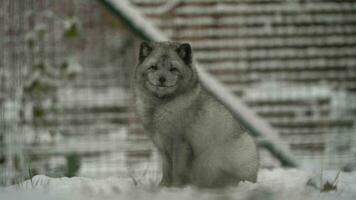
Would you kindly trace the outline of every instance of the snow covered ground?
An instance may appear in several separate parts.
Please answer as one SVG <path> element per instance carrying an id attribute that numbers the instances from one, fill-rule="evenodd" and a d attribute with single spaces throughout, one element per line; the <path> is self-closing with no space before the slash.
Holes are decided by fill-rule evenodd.
<path id="1" fill-rule="evenodd" d="M 334 171 L 324 171 L 322 174 L 318 173 L 311 174 L 304 171 L 292 169 L 275 169 L 273 170 L 261 170 L 259 174 L 259 178 L 257 183 L 242 182 L 236 187 L 227 188 L 223 190 L 216 190 L 198 189 L 193 187 L 177 188 L 158 188 L 156 185 L 160 177 L 143 177 L 139 179 L 125 179 L 117 178 L 97 179 L 79 178 L 81 177 L 69 178 L 50 178 L 42 175 L 36 176 L 32 179 L 7 188 L 0 189 L 0 199 L 13 200 L 30 200 L 34 199 L 38 200 L 47 199 L 75 200 L 88 199 L 92 200 L 117 199 L 156 199 L 158 200 L 175 199 L 247 199 L 251 200 L 260 199 L 296 200 L 303 199 L 321 199 L 325 200 L 330 199 L 356 199 L 356 173 L 340 173 L 335 184 L 337 188 L 326 192 L 321 192 L 319 188 L 328 181 L 333 183 L 338 173 Z M 322 184 L 319 183 L 322 177 Z"/>

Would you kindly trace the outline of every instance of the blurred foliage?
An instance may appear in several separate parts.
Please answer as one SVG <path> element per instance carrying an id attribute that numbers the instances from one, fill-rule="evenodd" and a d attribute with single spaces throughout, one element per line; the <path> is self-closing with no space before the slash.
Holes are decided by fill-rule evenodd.
<path id="1" fill-rule="evenodd" d="M 65 157 L 66 163 L 64 164 L 62 164 L 52 169 L 51 170 L 48 166 L 48 175 L 52 177 L 61 177 L 65 176 L 66 177 L 72 177 L 77 176 L 81 167 L 81 158 L 79 154 L 77 153 L 73 152 L 68 154 Z"/>
<path id="2" fill-rule="evenodd" d="M 43 24 L 39 23 L 34 26 L 33 30 L 32 30 L 26 34 L 25 39 L 26 42 L 29 48 L 33 50 L 38 50 L 38 48 L 36 48 L 45 38 L 46 37 L 48 32 L 47 27 Z"/>
<path id="3" fill-rule="evenodd" d="M 62 18 L 53 14 L 52 12 L 44 11 L 44 17 L 51 21 L 61 21 L 64 26 L 53 29 L 46 23 L 36 22 L 32 29 L 25 35 L 25 39 L 29 54 L 31 54 L 32 60 L 24 70 L 24 83 L 22 87 L 22 91 L 20 117 L 22 123 L 27 124 L 34 128 L 34 136 L 31 137 L 33 147 L 40 144 L 41 138 L 40 134 L 44 132 L 50 134 L 51 130 L 43 130 L 45 126 L 49 124 L 53 125 L 57 124 L 55 119 L 50 118 L 49 116 L 56 114 L 58 110 L 58 92 L 60 87 L 70 83 L 81 71 L 81 66 L 75 54 L 73 46 L 77 44 L 80 34 L 80 20 L 74 17 Z M 55 167 L 57 172 L 53 174 L 59 175 L 72 176 L 77 174 L 80 168 L 80 156 L 74 153 L 66 155 L 66 164 Z M 58 42 L 63 44 L 64 49 L 66 53 L 59 62 L 52 60 L 48 55 L 47 45 L 50 40 L 62 40 Z M 26 157 L 29 163 L 42 163 L 39 165 L 36 164 L 36 168 L 31 170 L 30 174 L 45 173 L 50 173 L 51 170 L 47 161 L 43 162 L 44 159 L 32 154 L 27 154 Z M 55 33 L 51 30 L 60 30 L 63 37 L 55 37 Z M 16 161 L 15 165 L 21 168 L 21 163 Z"/>
<path id="4" fill-rule="evenodd" d="M 31 80 L 30 84 L 24 87 L 24 91 L 28 94 L 33 94 L 37 96 L 37 97 L 46 95 L 50 93 L 51 91 L 55 90 L 55 87 L 47 82 L 43 80 L 39 79 L 36 79 L 32 81 Z"/>
<path id="5" fill-rule="evenodd" d="M 35 176 L 39 174 L 37 170 L 32 168 L 28 168 L 28 171 L 29 179 L 31 179 Z"/>
<path id="6" fill-rule="evenodd" d="M 64 25 L 64 31 L 63 36 L 66 38 L 75 38 L 79 36 L 80 34 L 80 24 L 78 19 L 76 18 L 72 18 L 65 20 Z"/>
<path id="7" fill-rule="evenodd" d="M 81 165 L 81 159 L 79 155 L 80 154 L 75 153 L 71 153 L 66 156 L 66 169 L 65 176 L 69 177 L 73 177 L 77 175 L 80 169 Z"/>
<path id="8" fill-rule="evenodd" d="M 28 46 L 33 55 L 35 63 L 31 66 L 29 66 L 25 76 L 25 83 L 23 87 L 23 100 L 22 100 L 24 109 L 29 105 L 33 106 L 31 118 L 26 120 L 26 115 L 23 113 L 21 117 L 24 122 L 32 121 L 33 126 L 37 126 L 41 120 L 44 122 L 47 112 L 56 111 L 57 96 L 57 92 L 61 83 L 66 83 L 66 81 L 74 79 L 81 71 L 81 66 L 75 57 L 72 56 L 68 58 L 64 58 L 59 66 L 49 64 L 43 50 L 46 42 L 46 38 L 49 33 L 48 27 L 44 24 L 38 22 L 34 27 L 25 37 Z M 62 29 L 64 37 L 62 38 L 64 43 L 70 45 L 80 34 L 80 21 L 76 18 L 72 17 L 67 19 L 61 19 L 64 23 L 63 29 Z M 70 38 L 70 41 L 64 40 Z M 53 15 L 49 15 L 50 17 L 54 17 Z"/>
<path id="9" fill-rule="evenodd" d="M 19 155 L 14 155 L 13 158 L 13 165 L 16 170 L 19 171 L 21 170 L 21 160 Z"/>
<path id="10" fill-rule="evenodd" d="M 62 77 L 65 78 L 70 79 L 74 79 L 77 75 L 81 73 L 81 68 L 82 68 L 78 61 L 74 57 L 70 57 L 63 61 L 60 67 L 60 72 Z"/>
<path id="11" fill-rule="evenodd" d="M 326 192 L 337 191 L 338 187 L 337 188 L 337 183 L 339 176 L 341 172 L 340 170 L 336 175 L 334 181 L 330 182 L 331 181 L 327 181 L 321 185 L 323 186 L 320 187 L 320 191 L 322 192 Z"/>
<path id="12" fill-rule="evenodd" d="M 44 108 L 35 106 L 33 110 L 33 112 L 34 120 L 43 118 L 45 116 L 45 112 Z"/>

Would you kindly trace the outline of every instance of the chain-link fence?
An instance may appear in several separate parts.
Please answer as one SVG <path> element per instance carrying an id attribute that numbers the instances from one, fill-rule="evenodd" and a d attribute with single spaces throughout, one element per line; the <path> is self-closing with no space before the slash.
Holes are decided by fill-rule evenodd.
<path id="1" fill-rule="evenodd" d="M 137 44 L 140 38 L 119 19 L 112 14 L 96 0 L 1 0 L 0 6 L 0 185 L 12 184 L 39 173 L 55 177 L 66 176 L 106 177 L 111 176 L 131 177 L 157 171 L 158 158 L 151 143 L 145 136 L 133 112 L 130 85 L 130 74 L 136 63 Z M 356 3 L 352 1 L 267 1 L 224 0 L 220 1 L 184 0 L 167 1 L 159 0 L 131 0 L 132 5 L 165 34 L 174 40 L 191 42 L 197 61 L 230 89 L 254 111 L 276 129 L 283 144 L 289 146 L 302 167 L 308 169 L 331 169 L 353 170 L 356 164 L 356 12 Z M 266 152 L 261 151 L 262 167 L 274 167 L 280 164 Z"/>
<path id="2" fill-rule="evenodd" d="M 118 176 L 125 175 L 137 158 L 143 160 L 150 158 L 152 152 L 146 151 L 152 147 L 146 143 L 138 146 L 134 144 L 141 142 L 140 137 L 129 136 L 130 106 L 129 71 L 135 64 L 135 52 L 134 45 L 137 40 L 134 34 L 128 30 L 96 1 L 88 1 L 6 0 L 0 2 L 0 27 L 1 57 L 0 61 L 1 89 L 0 107 L 1 111 L 0 150 L 0 176 L 1 184 L 10 184 L 36 174 L 46 174 L 52 176 L 72 176 L 76 175 L 94 177 Z"/>

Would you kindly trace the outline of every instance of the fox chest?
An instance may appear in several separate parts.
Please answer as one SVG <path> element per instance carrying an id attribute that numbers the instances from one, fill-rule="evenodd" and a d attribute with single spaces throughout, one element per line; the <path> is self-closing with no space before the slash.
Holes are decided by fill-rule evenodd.
<path id="1" fill-rule="evenodd" d="M 158 148 L 167 150 L 174 143 L 185 138 L 191 126 L 194 122 L 194 118 L 192 112 L 187 101 L 173 101 L 169 103 L 151 105 L 153 104 L 144 104 L 142 101 L 139 105 L 138 113 L 144 126 L 145 131 L 150 137 Z"/>
<path id="2" fill-rule="evenodd" d="M 163 107 L 156 110 L 153 114 L 153 127 L 154 129 L 157 133 L 169 136 L 178 136 L 183 134 L 189 124 L 189 114 L 183 110 L 175 109 L 167 109 Z"/>

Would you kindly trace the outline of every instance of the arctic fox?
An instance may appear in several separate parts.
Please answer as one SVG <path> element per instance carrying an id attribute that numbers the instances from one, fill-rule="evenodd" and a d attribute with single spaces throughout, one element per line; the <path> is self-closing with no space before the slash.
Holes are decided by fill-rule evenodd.
<path id="1" fill-rule="evenodd" d="M 160 185 L 178 187 L 190 184 L 200 187 L 222 187 L 236 184 L 244 180 L 255 182 L 259 166 L 258 155 L 255 142 L 244 130 L 239 123 L 222 104 L 201 87 L 196 69 L 193 64 L 191 44 L 172 42 L 142 42 L 139 52 L 139 62 L 135 69 L 134 86 L 136 101 L 136 110 L 145 130 L 149 135 L 161 155 L 163 176 Z"/>

